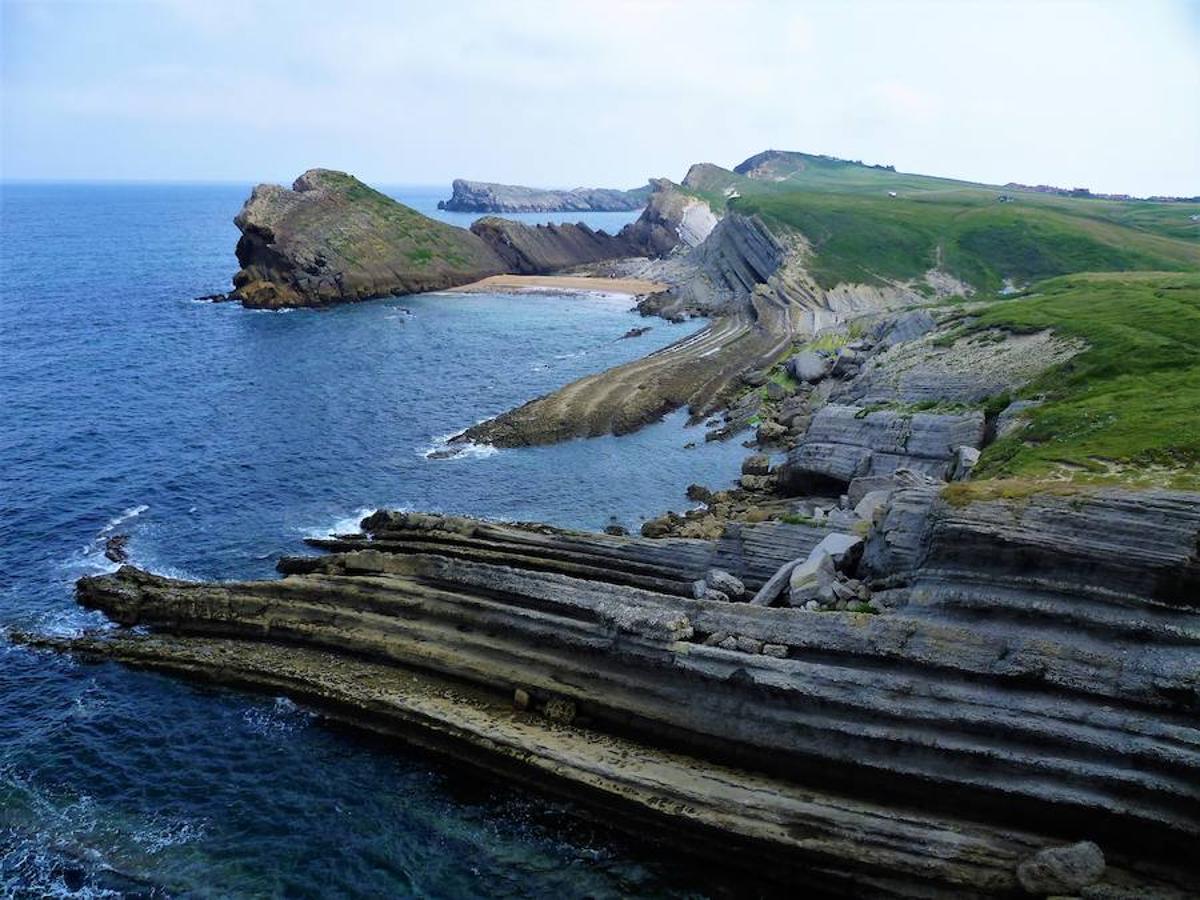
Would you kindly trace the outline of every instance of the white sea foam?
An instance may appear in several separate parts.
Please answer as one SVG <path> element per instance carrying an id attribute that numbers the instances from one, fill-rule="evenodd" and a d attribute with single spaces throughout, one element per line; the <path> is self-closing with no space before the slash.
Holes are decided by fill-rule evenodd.
<path id="1" fill-rule="evenodd" d="M 348 515 L 340 517 L 331 524 L 302 529 L 301 533 L 306 537 L 313 538 L 327 538 L 339 534 L 359 533 L 360 529 L 360 524 L 363 519 L 376 511 L 378 507 L 360 507 L 354 512 Z"/>
<path id="2" fill-rule="evenodd" d="M 482 444 L 463 440 L 453 441 L 464 432 L 460 430 L 435 437 L 430 445 L 417 451 L 418 455 L 426 459 L 439 459 L 487 458 L 495 455 L 500 452 L 495 446 L 488 444 Z M 489 420 L 485 417 L 474 424 L 479 424 Z"/>
<path id="3" fill-rule="evenodd" d="M 288 697 L 275 697 L 272 706 L 256 705 L 245 710 L 243 718 L 250 730 L 256 733 L 269 736 L 290 734 L 306 726 L 315 718 L 316 714 L 299 706 Z"/>

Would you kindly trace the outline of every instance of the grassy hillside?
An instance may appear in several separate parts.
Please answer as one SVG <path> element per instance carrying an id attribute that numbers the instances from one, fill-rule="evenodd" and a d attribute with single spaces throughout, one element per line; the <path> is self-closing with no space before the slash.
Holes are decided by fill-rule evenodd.
<path id="1" fill-rule="evenodd" d="M 916 280 L 937 265 L 983 292 L 997 292 L 1008 279 L 1022 286 L 1041 279 L 1081 271 L 1200 270 L 1200 224 L 1189 217 L 1200 214 L 1200 204 L 1117 201 L 1050 195 L 896 172 L 883 168 L 804 154 L 771 152 L 751 158 L 731 171 L 707 163 L 692 167 L 683 186 L 718 209 L 731 208 L 801 232 L 814 248 L 810 269 L 822 287 L 840 283 Z"/>
<path id="2" fill-rule="evenodd" d="M 1025 397 L 1044 396 L 1047 402 L 1031 414 L 1031 426 L 986 448 L 977 476 L 1037 478 L 1068 473 L 1081 480 L 1111 480 L 1200 488 L 1200 275 L 1145 272 L 1073 275 L 1046 281 L 1028 295 L 996 302 L 971 322 L 962 334 L 997 327 L 1022 333 L 1046 329 L 1084 339 L 1089 347 L 1067 363 L 1049 371 L 1022 392 Z"/>

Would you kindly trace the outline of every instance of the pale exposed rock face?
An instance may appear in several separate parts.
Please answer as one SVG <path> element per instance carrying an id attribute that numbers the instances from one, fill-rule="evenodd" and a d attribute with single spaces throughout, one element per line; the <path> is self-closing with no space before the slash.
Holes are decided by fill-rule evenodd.
<path id="1" fill-rule="evenodd" d="M 622 229 L 622 236 L 641 247 L 644 254 L 650 256 L 664 256 L 680 246 L 687 248 L 698 246 L 707 238 L 717 223 L 717 218 L 705 202 L 678 190 L 676 185 L 665 179 L 656 179 L 651 182 L 653 190 L 639 219 Z"/>
<path id="2" fill-rule="evenodd" d="M 512 185 L 455 179 L 452 184 L 451 199 L 438 202 L 438 208 L 452 211 L 490 213 L 604 211 L 624 211 L 635 210 L 644 206 L 651 191 L 650 186 L 629 190 L 594 188 L 577 188 L 570 190 L 551 190 Z"/>
<path id="3" fill-rule="evenodd" d="M 958 339 L 951 344 L 941 341 L 952 326 L 922 333 L 925 327 L 913 328 L 911 320 L 906 324 L 891 325 L 891 332 L 904 337 L 865 363 L 858 378 L 834 394 L 839 401 L 864 403 L 895 402 L 914 404 L 932 401 L 943 402 L 978 403 L 992 396 L 1017 389 L 1047 369 L 1065 362 L 1084 348 L 1083 342 L 1057 336 L 1048 331 L 1029 334 L 1009 334 L 997 331 Z"/>
<path id="4" fill-rule="evenodd" d="M 899 486 L 849 580 L 829 583 L 835 597 L 871 584 L 879 614 L 766 607 L 707 593 L 709 570 L 721 569 L 755 592 L 788 561 L 811 557 L 825 530 L 772 523 L 731 526 L 719 541 L 625 538 L 412 514 L 377 513 L 363 522 L 369 534 L 316 542 L 328 555 L 283 560 L 281 581 L 200 584 L 158 578 L 130 568 L 80 581 L 80 599 L 122 622 L 164 631 L 150 638 L 111 631 L 95 639 L 54 644 L 145 665 L 294 692 L 441 750 L 542 782 L 628 812 L 614 821 L 637 829 L 641 814 L 654 809 L 663 837 L 699 824 L 725 848 L 727 864 L 823 894 L 958 897 L 1065 889 L 1167 897 L 1193 883 L 1199 777 L 1200 496 L 1180 493 L 1107 491 L 950 505 L 933 485 Z M 1103 857 L 1085 847 L 1056 850 L 1073 839 L 1093 842 Z M 511 712 L 517 689 L 526 697 L 521 719 Z M 709 853 L 689 835 L 680 843 Z"/>
<path id="5" fill-rule="evenodd" d="M 270 308 L 325 305 L 382 296 L 443 289 L 504 271 L 504 263 L 481 239 L 464 230 L 436 222 L 370 188 L 348 174 L 315 168 L 298 177 L 291 190 L 273 185 L 258 185 L 234 221 L 242 233 L 236 249 L 241 270 L 235 276 L 233 297 L 249 307 Z"/>

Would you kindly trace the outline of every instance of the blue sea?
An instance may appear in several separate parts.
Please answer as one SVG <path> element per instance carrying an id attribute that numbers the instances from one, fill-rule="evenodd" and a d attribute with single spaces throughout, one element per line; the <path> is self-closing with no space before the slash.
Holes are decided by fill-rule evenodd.
<path id="1" fill-rule="evenodd" d="M 599 529 L 613 518 L 633 529 L 645 518 L 685 506 L 685 485 L 730 483 L 743 451 L 737 444 L 708 443 L 677 414 L 630 437 L 581 440 L 545 448 L 473 452 L 456 459 L 427 458 L 447 435 L 579 377 L 650 352 L 702 327 L 651 320 L 647 336 L 618 340 L 638 319 L 626 297 L 582 295 L 425 295 L 368 302 L 325 311 L 255 312 L 193 299 L 227 289 L 234 269 L 235 216 L 250 185 L 4 185 L 0 191 L 0 627 L 66 634 L 103 623 L 74 605 L 71 585 L 78 576 L 114 569 L 101 552 L 108 536 L 128 535 L 132 563 L 190 579 L 271 578 L 279 556 L 304 552 L 302 538 L 352 528 L 362 514 L 380 505 Z M 635 842 L 588 822 L 571 806 L 454 768 L 403 746 L 335 726 L 285 698 L 244 694 L 14 647 L 0 639 L 0 896 L 142 897 L 544 897 L 693 896 L 703 893 L 697 873 L 644 841 Z M 396 188 L 392 194 L 431 215 L 447 188 Z M 636 214 L 569 216 L 614 231 Z M 459 225 L 472 216 L 437 214 Z"/>

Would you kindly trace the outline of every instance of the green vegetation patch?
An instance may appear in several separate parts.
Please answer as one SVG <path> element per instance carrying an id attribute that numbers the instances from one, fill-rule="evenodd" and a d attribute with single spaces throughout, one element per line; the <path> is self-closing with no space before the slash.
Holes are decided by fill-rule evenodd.
<path id="1" fill-rule="evenodd" d="M 979 314 L 969 329 L 1002 328 L 1022 333 L 1051 329 L 1057 334 L 1084 339 L 1088 348 L 1027 386 L 1022 396 L 1044 395 L 1045 404 L 1028 412 L 1030 426 L 987 447 L 975 476 L 997 478 L 1067 476 L 1080 481 L 1150 483 L 1192 488 L 1200 487 L 1200 274 L 1142 273 L 1090 273 L 1057 278 L 1040 284 L 1034 293 L 995 303 Z"/>
<path id="2" fill-rule="evenodd" d="M 999 203 L 993 191 L 972 188 L 947 191 L 928 191 L 896 196 L 800 190 L 747 194 L 734 202 L 734 209 L 801 232 L 815 251 L 808 268 L 821 286 L 829 288 L 843 282 L 880 283 L 918 279 L 936 265 L 984 292 L 999 291 L 1007 278 L 1021 284 L 1078 271 L 1189 270 L 1200 268 L 1200 248 L 1193 242 L 1146 231 L 1100 216 L 1088 200 L 1064 201 L 1056 206 L 1020 201 Z"/>

